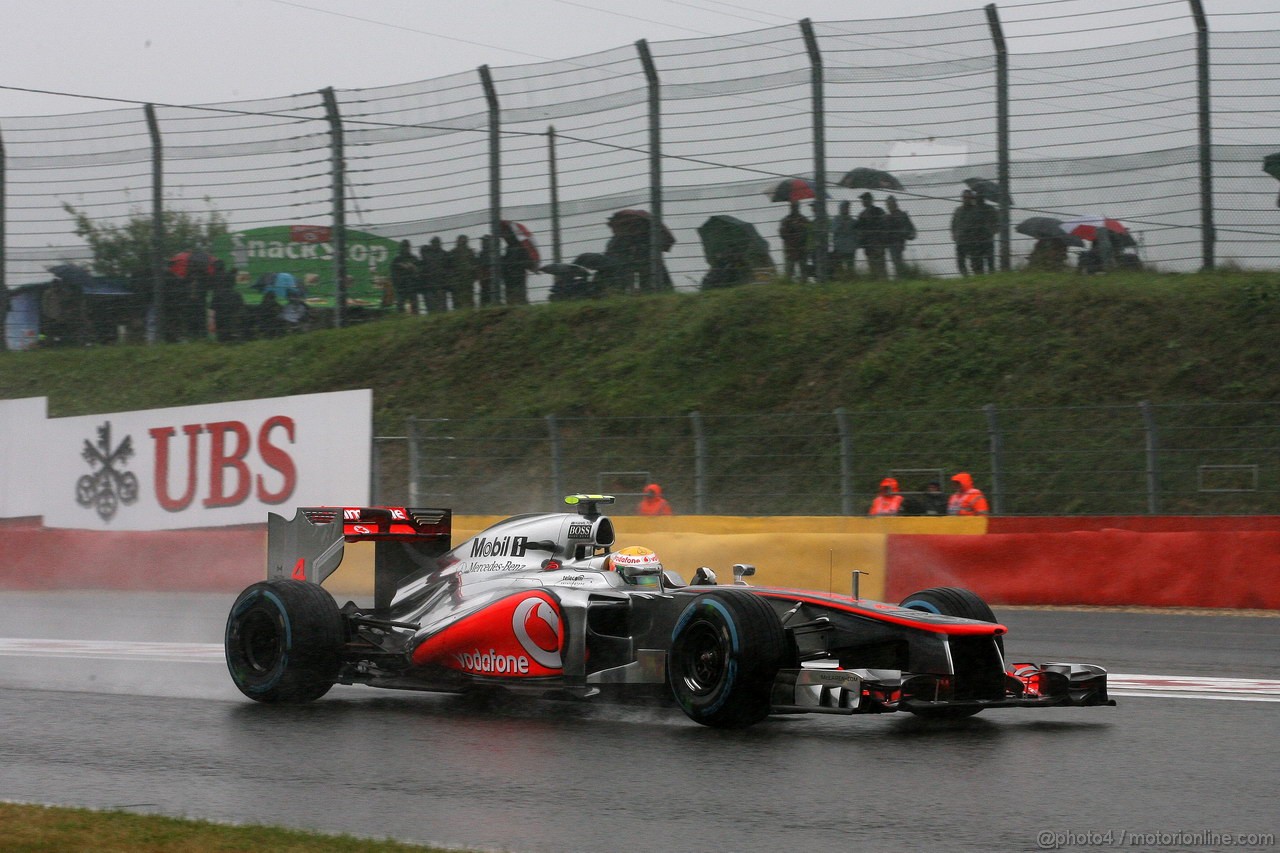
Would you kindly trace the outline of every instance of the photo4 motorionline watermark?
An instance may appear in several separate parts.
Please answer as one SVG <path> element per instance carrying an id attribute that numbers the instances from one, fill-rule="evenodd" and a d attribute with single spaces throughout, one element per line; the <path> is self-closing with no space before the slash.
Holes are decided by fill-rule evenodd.
<path id="1" fill-rule="evenodd" d="M 1037 848 L 1044 850 L 1056 850 L 1077 847 L 1111 847 L 1128 849 L 1135 847 L 1161 847 L 1252 848 L 1275 847 L 1275 833 L 1247 833 L 1211 831 L 1207 830 L 1195 831 L 1148 832 L 1117 830 L 1095 831 L 1060 831 L 1042 830 L 1037 835 Z"/>

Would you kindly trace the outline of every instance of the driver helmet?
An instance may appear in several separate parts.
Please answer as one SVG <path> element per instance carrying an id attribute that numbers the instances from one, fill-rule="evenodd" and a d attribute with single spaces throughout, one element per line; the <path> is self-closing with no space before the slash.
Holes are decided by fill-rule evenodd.
<path id="1" fill-rule="evenodd" d="M 653 550 L 643 546 L 627 546 L 612 553 L 606 557 L 604 568 L 609 571 L 616 571 L 623 566 L 655 567 L 661 571 L 663 567 L 659 558 Z M 658 586 L 659 582 L 657 576 L 642 576 L 630 581 L 639 585 L 650 586 Z"/>

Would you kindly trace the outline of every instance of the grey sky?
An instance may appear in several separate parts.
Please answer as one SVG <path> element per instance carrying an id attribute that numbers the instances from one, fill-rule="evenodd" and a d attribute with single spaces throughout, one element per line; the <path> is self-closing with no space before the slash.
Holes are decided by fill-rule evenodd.
<path id="1" fill-rule="evenodd" d="M 807 17 L 817 21 L 864 20 L 983 9 L 975 0 L 902 0 L 895 4 L 853 3 L 845 0 L 650 0 L 642 4 L 599 0 L 150 0 L 0 0 L 6 24 L 0 32 L 0 88 L 0 117 L 104 110 L 121 104 L 20 91 L 24 89 L 139 102 L 190 104 L 245 100 L 314 91 L 327 86 L 351 89 L 390 85 L 470 71 L 483 64 L 498 67 L 569 58 L 646 39 L 652 42 L 729 34 L 790 24 Z M 1082 35 L 1092 42 L 1140 40 L 1187 29 L 1188 5 L 1184 0 L 1150 3 L 1098 0 L 1023 0 L 997 4 L 1014 49 L 1080 48 Z M 1214 30 L 1280 29 L 1280 10 L 1274 0 L 1203 0 Z"/>

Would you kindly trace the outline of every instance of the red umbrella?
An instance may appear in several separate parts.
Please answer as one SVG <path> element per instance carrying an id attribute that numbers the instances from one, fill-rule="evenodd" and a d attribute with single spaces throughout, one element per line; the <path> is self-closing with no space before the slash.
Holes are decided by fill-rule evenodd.
<path id="1" fill-rule="evenodd" d="M 780 182 L 766 191 L 772 202 L 797 202 L 808 199 L 812 199 L 816 197 L 813 187 L 807 180 L 792 178 Z"/>
<path id="2" fill-rule="evenodd" d="M 200 250 L 188 250 L 177 254 L 170 258 L 168 264 L 169 271 L 178 278 L 186 278 L 190 275 L 201 274 L 212 276 L 216 272 L 215 265 L 216 259 L 210 255 Z"/>
<path id="3" fill-rule="evenodd" d="M 1126 226 L 1117 220 L 1098 215 L 1081 215 L 1063 221 L 1062 226 L 1063 230 L 1080 238 L 1091 241 L 1097 239 L 1098 228 L 1104 228 L 1115 234 L 1128 236 L 1129 232 Z"/>
<path id="4" fill-rule="evenodd" d="M 524 248 L 529 258 L 529 270 L 536 270 L 541 266 L 540 255 L 530 231 L 524 224 L 503 219 L 500 224 L 503 238 L 509 243 L 517 243 Z"/>

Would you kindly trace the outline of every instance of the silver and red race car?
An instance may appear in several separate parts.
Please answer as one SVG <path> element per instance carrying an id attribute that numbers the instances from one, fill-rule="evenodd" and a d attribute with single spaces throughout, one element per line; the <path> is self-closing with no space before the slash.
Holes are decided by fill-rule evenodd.
<path id="1" fill-rule="evenodd" d="M 272 513 L 268 521 L 268 579 L 245 588 L 231 608 L 225 631 L 226 658 L 233 681 L 246 696 L 263 703 L 302 703 L 320 698 L 336 684 L 461 693 L 499 688 L 542 697 L 577 700 L 674 701 L 697 723 L 718 727 L 750 726 L 773 714 L 906 712 L 933 718 L 962 718 L 989 708 L 1111 705 L 1103 667 L 1074 663 L 1009 663 L 1004 660 L 1002 636 L 1006 631 L 979 596 L 957 587 L 924 590 L 895 605 L 839 594 L 747 585 L 754 567 L 737 563 L 732 584 L 718 584 L 713 570 L 699 567 L 689 583 L 652 559 L 614 552 L 615 526 L 600 508 L 614 501 L 609 495 L 573 495 L 565 499 L 570 511 L 511 516 L 453 547 L 450 510 L 388 507 L 305 507 L 291 521 Z M 321 583 L 339 567 L 346 543 L 373 542 L 374 585 L 372 606 L 339 605 Z"/>

